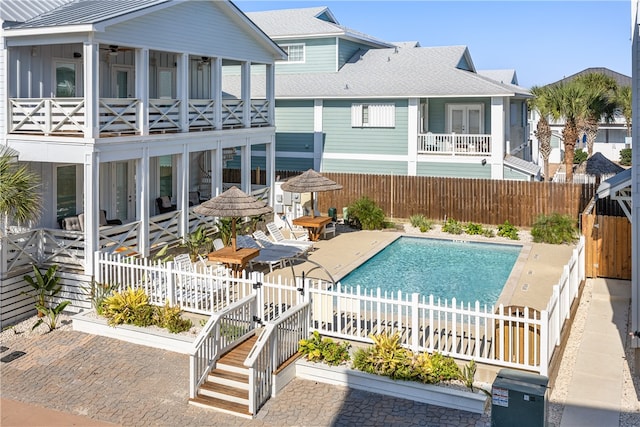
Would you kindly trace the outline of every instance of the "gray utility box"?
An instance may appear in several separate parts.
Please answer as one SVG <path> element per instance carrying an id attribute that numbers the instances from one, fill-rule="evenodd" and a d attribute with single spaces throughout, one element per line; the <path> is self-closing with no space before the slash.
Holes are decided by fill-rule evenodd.
<path id="1" fill-rule="evenodd" d="M 492 385 L 492 407 L 491 418 L 493 427 L 509 427 L 513 426 L 524 427 L 547 427 L 547 392 L 548 378 L 543 376 L 511 369 L 501 369 Z"/>

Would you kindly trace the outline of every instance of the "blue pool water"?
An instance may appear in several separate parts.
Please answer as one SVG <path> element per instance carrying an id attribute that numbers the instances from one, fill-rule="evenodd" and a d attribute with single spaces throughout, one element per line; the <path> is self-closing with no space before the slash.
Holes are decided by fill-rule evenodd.
<path id="1" fill-rule="evenodd" d="M 383 293 L 387 291 L 410 293 L 416 292 L 424 296 L 433 295 L 435 299 L 449 300 L 455 297 L 458 301 L 491 305 L 495 304 L 508 278 L 521 250 L 521 246 L 477 243 L 410 237 L 401 237 L 356 269 L 340 280 L 343 287 L 354 287 L 358 285 L 362 288 L 371 290 L 379 287 Z"/>

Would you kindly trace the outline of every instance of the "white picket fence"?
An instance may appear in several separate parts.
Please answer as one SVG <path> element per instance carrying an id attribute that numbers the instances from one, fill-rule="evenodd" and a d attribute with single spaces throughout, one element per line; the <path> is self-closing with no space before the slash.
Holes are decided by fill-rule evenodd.
<path id="1" fill-rule="evenodd" d="M 120 289 L 143 287 L 155 303 L 162 304 L 166 298 L 186 311 L 212 314 L 252 294 L 256 294 L 257 316 L 262 323 L 272 321 L 303 301 L 303 293 L 311 304 L 308 333 L 316 330 L 325 336 L 366 343 L 372 342 L 371 334 L 399 334 L 403 345 L 415 351 L 437 352 L 463 360 L 472 360 L 493 365 L 527 370 L 547 375 L 554 349 L 559 345 L 562 329 L 570 314 L 571 304 L 578 294 L 579 283 L 584 279 L 584 238 L 581 238 L 557 285 L 545 309 L 540 311 L 525 307 L 489 307 L 455 301 L 444 301 L 417 294 L 383 293 L 379 290 L 365 291 L 357 287 L 346 289 L 326 282 L 297 279 L 295 283 L 281 280 L 267 281 L 262 273 L 244 273 L 240 278 L 230 277 L 210 268 L 197 272 L 184 272 L 176 270 L 172 264 L 153 264 L 143 260 L 124 259 L 116 255 L 99 254 L 96 265 L 97 279 L 100 283 L 116 283 Z"/>

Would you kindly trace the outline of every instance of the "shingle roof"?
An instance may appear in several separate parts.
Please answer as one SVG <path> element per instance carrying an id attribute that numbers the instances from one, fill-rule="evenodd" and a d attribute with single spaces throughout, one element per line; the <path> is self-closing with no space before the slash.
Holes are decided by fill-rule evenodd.
<path id="1" fill-rule="evenodd" d="M 599 186 L 597 190 L 597 196 L 602 199 L 613 195 L 618 191 L 632 185 L 632 168 L 629 168 L 602 182 Z"/>
<path id="2" fill-rule="evenodd" d="M 567 83 L 572 80 L 579 76 L 587 74 L 596 73 L 603 74 L 614 79 L 619 86 L 631 86 L 632 84 L 631 77 L 625 75 L 614 71 L 604 67 L 591 67 L 557 81 L 549 84 L 550 85 L 563 84 Z"/>
<path id="3" fill-rule="evenodd" d="M 11 23 L 21 23 L 40 15 L 46 13 L 74 0 L 3 0 L 0 9 L 0 20 Z"/>
<path id="4" fill-rule="evenodd" d="M 506 69 L 502 70 L 477 70 L 478 74 L 482 75 L 496 81 L 508 84 L 518 85 L 517 75 L 515 70 L 511 69 Z"/>
<path id="5" fill-rule="evenodd" d="M 358 39 L 364 42 L 386 47 L 392 44 L 355 30 L 346 27 L 339 24 L 327 7 L 311 7 L 313 8 L 289 9 L 245 13 L 249 18 L 274 40 L 322 35 L 333 36 L 344 36 Z"/>
<path id="6" fill-rule="evenodd" d="M 277 98 L 351 98 L 432 97 L 475 96 L 479 97 L 498 96 L 530 95 L 527 90 L 518 86 L 503 84 L 475 73 L 456 68 L 460 61 L 468 52 L 466 46 L 372 49 L 356 54 L 338 72 L 324 73 L 277 74 L 275 91 Z M 263 91 L 263 81 L 252 78 L 252 88 Z M 232 86 L 228 90 L 232 93 L 237 93 L 239 84 L 236 78 Z M 231 76 L 225 76 L 225 83 L 232 83 Z"/>
<path id="7" fill-rule="evenodd" d="M 535 176 L 538 174 L 541 169 L 541 166 L 535 164 L 511 155 L 507 154 L 504 159 L 504 165 L 529 174 Z"/>
<path id="8" fill-rule="evenodd" d="M 100 22 L 169 1 L 169 0 L 98 0 L 77 0 L 63 5 L 40 15 L 34 17 L 21 24 L 17 25 L 11 28 L 36 28 L 56 26 L 91 24 L 99 23 Z"/>

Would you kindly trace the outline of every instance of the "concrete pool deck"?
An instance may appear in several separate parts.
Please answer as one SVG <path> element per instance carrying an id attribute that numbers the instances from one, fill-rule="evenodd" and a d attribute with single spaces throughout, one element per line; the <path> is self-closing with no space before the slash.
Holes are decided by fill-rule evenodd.
<path id="1" fill-rule="evenodd" d="M 498 302 L 508 306 L 525 306 L 539 310 L 545 310 L 552 294 L 553 286 L 558 284 L 565 265 L 569 262 L 575 245 L 556 245 L 533 243 L 528 238 L 521 241 L 509 241 L 499 238 L 479 238 L 467 235 L 453 235 L 434 230 L 424 233 L 410 231 L 361 231 L 355 232 L 347 227 L 339 226 L 337 235 L 331 239 L 315 242 L 315 250 L 307 257 L 311 262 L 300 263 L 293 266 L 296 276 L 300 276 L 304 270 L 306 276 L 330 281 L 329 274 L 336 282 L 402 235 L 418 236 L 430 238 L 465 240 L 487 243 L 518 244 L 524 247 Z M 291 266 L 283 269 L 275 269 L 269 276 L 281 276 L 284 280 L 292 277 Z M 313 263 L 321 264 L 327 272 L 317 268 Z"/>

